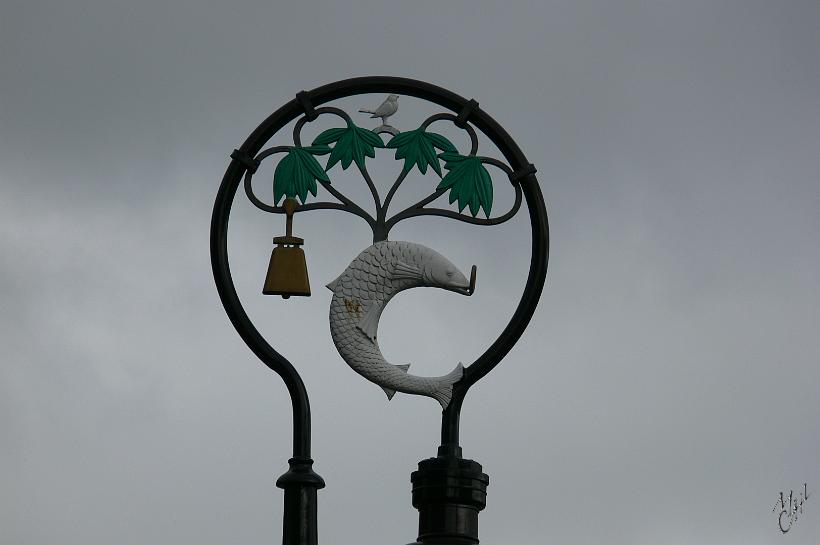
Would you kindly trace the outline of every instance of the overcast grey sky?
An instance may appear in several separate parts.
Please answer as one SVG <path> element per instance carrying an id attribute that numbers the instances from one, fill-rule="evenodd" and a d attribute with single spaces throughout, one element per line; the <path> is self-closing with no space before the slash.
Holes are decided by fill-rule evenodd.
<path id="1" fill-rule="evenodd" d="M 817 1 L 383 2 L 6 2 L 0 10 L 0 292 L 0 545 L 254 545 L 281 541 L 281 491 L 273 486 L 290 453 L 290 404 L 280 380 L 251 356 L 223 313 L 211 277 L 207 242 L 211 207 L 231 151 L 271 112 L 303 89 L 358 75 L 387 74 L 423 79 L 475 99 L 510 132 L 537 168 L 550 215 L 552 249 L 545 293 L 530 328 L 505 362 L 469 393 L 462 416 L 462 446 L 490 474 L 487 509 L 480 516 L 483 544 L 635 545 L 817 543 L 820 538 L 820 244 L 820 96 L 820 5 Z M 321 543 L 404 544 L 414 539 L 418 515 L 410 504 L 409 475 L 419 460 L 434 455 L 440 427 L 436 402 L 400 394 L 392 400 L 350 370 L 334 350 L 327 325 L 329 283 L 370 240 L 363 221 L 333 212 L 298 215 L 294 231 L 304 239 L 314 296 L 286 302 L 259 295 L 272 237 L 284 224 L 238 199 L 229 247 L 240 295 L 262 331 L 302 372 L 312 401 L 316 469 L 329 485 L 318 495 Z M 528 223 L 521 217 L 499 228 L 477 229 L 450 221 L 407 221 L 391 237 L 429 244 L 463 268 L 479 265 L 478 291 L 471 299 L 428 289 L 399 295 L 382 318 L 380 341 L 387 358 L 422 374 L 444 374 L 458 361 L 471 362 L 503 328 L 521 292 L 528 258 Z M 784 537 L 772 509 L 779 493 L 805 484 L 810 494 L 801 517 Z M 394 124 L 408 130 L 423 120 L 424 106 L 404 98 Z M 389 183 L 394 168 L 389 151 L 374 162 L 378 184 Z M 349 111 L 378 104 L 382 95 L 341 102 Z M 498 207 L 510 197 L 496 184 Z"/>

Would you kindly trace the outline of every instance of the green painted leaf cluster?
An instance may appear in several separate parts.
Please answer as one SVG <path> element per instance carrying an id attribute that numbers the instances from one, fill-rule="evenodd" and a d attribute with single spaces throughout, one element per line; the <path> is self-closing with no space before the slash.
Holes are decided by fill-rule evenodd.
<path id="1" fill-rule="evenodd" d="M 428 164 L 432 169 L 441 176 L 441 168 L 435 147 L 444 152 L 456 153 L 456 148 L 447 138 L 435 133 L 426 132 L 423 127 L 418 129 L 401 133 L 395 136 L 387 143 L 387 147 L 396 149 L 395 159 L 405 159 L 404 171 L 409 172 L 415 164 L 422 174 L 426 173 Z"/>
<path id="2" fill-rule="evenodd" d="M 372 131 L 358 127 L 349 121 L 347 127 L 329 129 L 320 133 L 313 142 L 313 146 L 327 146 L 334 143 L 325 170 L 332 168 L 337 162 L 341 162 L 343 169 L 347 169 L 354 160 L 360 169 L 364 169 L 365 157 L 375 157 L 375 147 L 383 148 L 384 144 L 380 137 Z"/>
<path id="3" fill-rule="evenodd" d="M 331 151 L 328 146 L 317 145 L 305 147 L 294 147 L 289 150 L 287 155 L 280 160 L 274 172 L 273 188 L 274 192 L 274 205 L 278 204 L 282 197 L 293 198 L 298 197 L 303 204 L 309 191 L 315 197 L 317 193 L 317 180 L 329 182 L 329 178 L 313 155 L 325 155 Z"/>
<path id="4" fill-rule="evenodd" d="M 445 168 L 448 172 L 437 186 L 437 190 L 446 189 L 450 190 L 449 202 L 458 201 L 459 213 L 463 210 L 468 205 L 471 213 L 475 217 L 482 207 L 486 217 L 490 215 L 493 197 L 492 179 L 489 173 L 482 163 L 480 158 L 475 156 L 465 156 L 450 152 L 445 152 L 438 155 L 445 161 Z"/>

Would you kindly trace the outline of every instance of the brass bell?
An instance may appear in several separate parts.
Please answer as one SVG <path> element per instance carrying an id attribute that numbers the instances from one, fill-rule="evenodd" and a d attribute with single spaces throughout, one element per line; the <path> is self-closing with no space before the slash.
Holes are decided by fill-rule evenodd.
<path id="1" fill-rule="evenodd" d="M 292 236 L 292 218 L 297 205 L 295 200 L 288 198 L 283 202 L 283 207 L 287 215 L 286 224 L 286 235 L 273 238 L 273 242 L 277 245 L 272 251 L 268 269 L 262 293 L 266 295 L 281 295 L 283 299 L 287 299 L 291 296 L 311 296 L 304 251 L 300 247 L 305 241 L 301 238 Z"/>

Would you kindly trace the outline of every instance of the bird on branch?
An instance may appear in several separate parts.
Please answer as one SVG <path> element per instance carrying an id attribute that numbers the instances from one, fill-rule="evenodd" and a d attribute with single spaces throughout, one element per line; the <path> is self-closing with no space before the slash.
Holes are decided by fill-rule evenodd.
<path id="1" fill-rule="evenodd" d="M 374 110 L 366 109 L 360 109 L 359 112 L 371 114 L 370 118 L 381 118 L 382 122 L 382 125 L 387 125 L 386 119 L 397 112 L 398 106 L 397 101 L 399 96 L 391 93 L 387 98 L 379 107 Z"/>

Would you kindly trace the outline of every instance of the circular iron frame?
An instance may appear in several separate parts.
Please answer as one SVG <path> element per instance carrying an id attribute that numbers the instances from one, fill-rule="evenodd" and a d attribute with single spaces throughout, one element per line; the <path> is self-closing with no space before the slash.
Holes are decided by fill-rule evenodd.
<path id="1" fill-rule="evenodd" d="M 459 436 L 460 413 L 465 396 L 470 387 L 492 370 L 508 353 L 524 332 L 535 310 L 545 282 L 549 251 L 549 232 L 546 208 L 535 174 L 535 169 L 509 134 L 473 100 L 469 100 L 443 88 L 413 79 L 385 76 L 367 76 L 337 81 L 309 91 L 303 91 L 264 120 L 235 152 L 222 180 L 214 205 L 210 235 L 211 263 L 218 293 L 226 312 L 239 335 L 263 363 L 281 376 L 290 394 L 293 408 L 293 460 L 310 460 L 310 405 L 304 383 L 293 365 L 267 342 L 251 322 L 240 301 L 231 276 L 227 248 L 228 222 L 233 201 L 246 171 L 254 167 L 247 159 L 255 156 L 272 136 L 300 115 L 315 119 L 315 107 L 337 99 L 368 93 L 389 93 L 410 96 L 432 102 L 457 114 L 460 123 L 469 122 L 488 137 L 508 161 L 523 192 L 528 207 L 532 236 L 530 267 L 523 293 L 514 313 L 504 330 L 476 361 L 465 368 L 463 378 L 454 385 L 452 400 L 442 414 L 440 453 L 445 452 L 460 457 Z"/>

